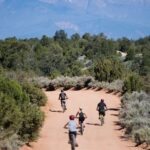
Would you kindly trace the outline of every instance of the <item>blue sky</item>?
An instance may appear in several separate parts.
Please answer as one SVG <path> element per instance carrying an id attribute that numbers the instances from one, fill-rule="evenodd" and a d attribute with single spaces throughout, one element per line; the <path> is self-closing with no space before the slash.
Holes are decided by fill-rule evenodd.
<path id="1" fill-rule="evenodd" d="M 69 36 L 77 32 L 81 35 L 87 32 L 92 34 L 98 34 L 102 32 L 110 38 L 119 38 L 124 36 L 126 37 L 135 39 L 149 35 L 150 35 L 150 0 L 0 0 L 0 39 L 15 36 L 19 38 L 41 37 L 42 35 L 53 36 L 57 30 L 62 29 L 66 31 Z"/>

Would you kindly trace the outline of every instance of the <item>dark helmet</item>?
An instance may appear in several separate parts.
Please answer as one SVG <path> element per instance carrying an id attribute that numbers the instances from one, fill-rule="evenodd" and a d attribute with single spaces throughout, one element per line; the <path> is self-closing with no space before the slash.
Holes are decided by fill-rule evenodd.
<path id="1" fill-rule="evenodd" d="M 101 102 L 104 102 L 104 99 L 101 99 Z"/>
<path id="2" fill-rule="evenodd" d="M 69 118 L 70 120 L 74 120 L 75 118 L 75 116 L 74 115 L 70 115 Z"/>
<path id="3" fill-rule="evenodd" d="M 82 108 L 80 106 L 79 110 L 82 111 Z"/>

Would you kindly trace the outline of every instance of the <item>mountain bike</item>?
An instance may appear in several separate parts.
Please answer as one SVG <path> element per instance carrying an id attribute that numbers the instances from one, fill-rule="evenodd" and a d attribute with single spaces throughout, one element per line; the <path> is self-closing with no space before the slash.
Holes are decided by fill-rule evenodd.
<path id="1" fill-rule="evenodd" d="M 80 134 L 81 133 L 82 136 L 84 131 L 84 127 L 85 127 L 83 123 L 86 118 L 88 117 L 86 117 L 82 120 L 84 121 L 81 121 L 79 120 L 79 128 L 78 126 L 79 130 Z M 75 117 L 78 118 L 79 119 L 79 117 Z"/>
<path id="2" fill-rule="evenodd" d="M 66 105 L 66 101 L 64 100 L 62 100 L 62 105 L 63 113 L 67 110 Z"/>
<path id="3" fill-rule="evenodd" d="M 81 135 L 83 135 L 84 129 L 83 122 L 80 122 L 80 131 Z"/>
<path id="4" fill-rule="evenodd" d="M 76 138 L 74 134 L 71 134 L 71 150 L 75 150 L 76 144 Z"/>
<path id="5" fill-rule="evenodd" d="M 104 117 L 101 113 L 99 116 L 100 122 L 101 127 L 104 123 Z"/>
<path id="6" fill-rule="evenodd" d="M 104 116 L 105 118 L 105 112 L 108 110 L 106 109 L 104 110 L 99 112 L 100 125 L 102 125 L 100 126 L 104 125 L 104 120 L 105 122 Z"/>

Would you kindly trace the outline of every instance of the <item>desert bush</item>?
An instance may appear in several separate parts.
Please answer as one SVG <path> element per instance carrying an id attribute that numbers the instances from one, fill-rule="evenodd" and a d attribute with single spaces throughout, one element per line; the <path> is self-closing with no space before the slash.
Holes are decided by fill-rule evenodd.
<path id="1" fill-rule="evenodd" d="M 123 82 L 124 81 L 117 79 L 119 80 L 112 81 L 114 82 L 109 83 L 108 87 L 105 87 L 109 90 L 118 91 L 122 92 Z"/>
<path id="2" fill-rule="evenodd" d="M 70 78 L 72 77 L 64 77 L 62 76 L 50 81 L 49 85 L 47 86 L 47 90 L 56 90 L 58 88 L 62 87 L 66 90 L 70 89 L 71 88 L 75 88 L 73 89 L 79 90 L 83 88 L 97 88 L 98 90 L 103 88 L 106 89 L 114 91 L 117 91 L 122 92 L 123 82 L 122 80 L 116 80 L 111 83 L 107 82 L 100 82 L 96 81 L 93 77 L 89 76 L 74 77 Z"/>
<path id="3" fill-rule="evenodd" d="M 33 84 L 41 88 L 45 88 L 49 85 L 50 81 L 47 77 L 35 77 L 33 78 L 29 78 L 28 81 Z"/>
<path id="4" fill-rule="evenodd" d="M 22 115 L 23 115 L 21 111 L 20 110 L 20 109 L 16 104 L 15 100 L 7 95 L 1 92 L 0 93 L 0 139 L 4 139 L 12 135 L 12 134 L 17 133 L 20 128 L 21 128 L 22 122 L 23 118 L 22 120 Z"/>
<path id="5" fill-rule="evenodd" d="M 126 93 L 122 99 L 121 102 L 122 109 L 120 111 L 120 120 L 121 124 L 125 129 L 125 133 L 131 136 L 137 144 L 144 142 L 149 143 L 150 135 L 149 133 L 150 129 L 150 109 L 149 111 L 150 105 L 150 96 L 143 92 L 137 93 L 139 92 L 133 92 L 132 94 Z"/>
<path id="6" fill-rule="evenodd" d="M 21 142 L 17 134 L 14 134 L 8 138 L 4 140 L 1 140 L 0 143 L 0 149 L 3 150 L 3 149 L 10 150 L 19 150 L 21 145 L 23 145 L 23 144 L 22 140 Z"/>
<path id="7" fill-rule="evenodd" d="M 94 78 L 90 76 L 85 76 L 81 77 L 76 77 L 75 80 L 76 81 L 75 85 L 75 89 L 78 90 L 79 90 L 86 87 L 87 89 L 89 87 L 89 83 L 95 80 L 94 79 Z"/>
<path id="8" fill-rule="evenodd" d="M 150 127 L 146 126 L 144 128 L 140 128 L 136 130 L 134 130 L 132 137 L 134 141 L 138 144 L 143 144 L 141 143 L 147 142 L 145 143 L 149 145 L 150 143 Z"/>
<path id="9" fill-rule="evenodd" d="M 28 83 L 23 83 L 22 86 L 23 89 L 29 97 L 31 103 L 33 104 L 37 104 L 39 106 L 44 106 L 46 104 L 47 100 L 46 96 L 44 94 L 40 88 L 39 90 L 39 88 L 32 85 Z"/>

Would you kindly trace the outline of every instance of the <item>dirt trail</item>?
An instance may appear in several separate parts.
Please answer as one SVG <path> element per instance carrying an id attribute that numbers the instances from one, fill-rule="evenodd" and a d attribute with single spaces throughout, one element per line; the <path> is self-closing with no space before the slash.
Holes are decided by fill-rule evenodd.
<path id="1" fill-rule="evenodd" d="M 104 91 L 81 90 L 79 91 L 66 91 L 67 96 L 68 94 L 69 99 L 67 100 L 67 104 L 68 110 L 64 113 L 61 112 L 60 101 L 58 100 L 58 96 L 60 91 L 56 90 L 58 91 L 46 92 L 48 99 L 48 105 L 45 109 L 46 115 L 46 119 L 43 127 L 41 131 L 41 136 L 37 142 L 31 144 L 33 148 L 29 148 L 25 146 L 20 150 L 70 150 L 70 145 L 66 142 L 68 142 L 68 137 L 67 130 L 62 127 L 67 123 L 69 114 L 74 114 L 78 111 L 79 107 L 82 107 L 84 112 L 86 113 L 88 117 L 85 121 L 85 125 L 86 125 L 84 134 L 82 137 L 79 133 L 77 139 L 79 146 L 76 150 L 134 150 L 141 150 L 140 148 L 134 147 L 134 143 L 128 141 L 124 138 L 121 130 L 119 130 L 120 127 L 116 124 L 118 120 L 118 111 L 120 104 L 120 100 L 118 96 L 112 94 L 108 94 Z M 100 123 L 98 119 L 98 113 L 96 112 L 96 108 L 97 104 L 101 98 L 104 98 L 107 105 L 110 110 L 106 114 L 105 122 L 104 126 L 99 126 Z"/>

